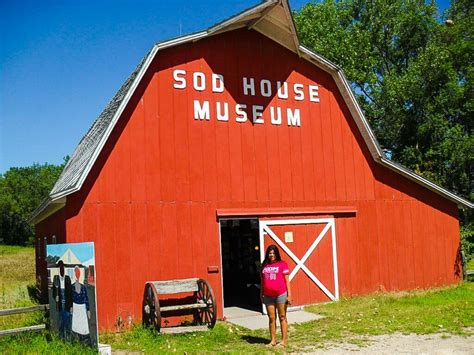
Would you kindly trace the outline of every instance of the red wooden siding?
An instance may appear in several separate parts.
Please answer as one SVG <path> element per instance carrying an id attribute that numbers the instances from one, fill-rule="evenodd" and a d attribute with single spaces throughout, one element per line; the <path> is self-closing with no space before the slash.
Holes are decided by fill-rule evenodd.
<path id="1" fill-rule="evenodd" d="M 357 215 L 336 219 L 336 225 L 340 291 L 342 296 L 363 294 L 380 289 L 397 290 L 446 284 L 456 282 L 455 268 L 459 229 L 455 204 L 374 163 L 357 128 L 330 75 L 254 31 L 245 29 L 226 33 L 196 42 L 160 51 L 114 131 L 80 192 L 70 195 L 65 209 L 38 226 L 38 235 L 65 219 L 66 242 L 95 241 L 96 251 L 98 315 L 100 329 L 113 328 L 119 314 L 124 319 L 131 315 L 136 322 L 141 316 L 141 302 L 145 280 L 203 277 L 212 283 L 222 316 L 221 274 L 207 274 L 207 267 L 221 264 L 217 208 L 262 208 L 269 207 L 356 206 Z M 255 77 L 257 89 L 259 79 L 319 85 L 320 103 L 242 95 L 242 77 Z M 199 92 L 194 90 L 190 82 L 192 72 L 224 74 L 225 93 Z M 285 121 L 279 126 L 270 124 L 270 106 L 301 109 L 301 127 L 288 127 Z M 250 109 L 247 123 L 235 122 L 234 107 L 236 103 L 264 105 L 264 124 L 252 124 Z M 311 303 L 322 299 L 300 271 L 294 282 L 309 292 L 300 292 L 301 303 Z M 211 109 L 211 120 L 194 120 L 193 115 L 193 99 L 209 100 Z M 173 89 L 173 69 L 187 70 L 188 87 L 184 90 Z M 229 103 L 230 122 L 217 122 L 215 108 L 216 102 Z M 327 265 L 318 264 L 314 266 L 327 279 Z M 325 245 L 309 263 L 328 258 L 322 254 Z"/>
<path id="2" fill-rule="evenodd" d="M 65 213 L 64 209 L 61 209 L 43 221 L 35 225 L 35 247 L 36 249 L 35 262 L 37 282 L 41 289 L 42 295 L 47 295 L 47 274 L 46 251 L 46 244 L 57 243 L 66 243 Z M 53 236 L 55 236 L 55 240 L 53 240 Z"/>

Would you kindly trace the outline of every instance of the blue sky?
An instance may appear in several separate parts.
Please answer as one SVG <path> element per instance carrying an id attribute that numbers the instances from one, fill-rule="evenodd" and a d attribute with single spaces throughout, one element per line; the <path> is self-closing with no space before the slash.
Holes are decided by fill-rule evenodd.
<path id="1" fill-rule="evenodd" d="M 61 257 L 69 248 L 74 253 L 81 262 L 85 262 L 88 261 L 94 257 L 94 242 L 86 242 L 84 243 L 79 243 L 57 244 L 51 244 L 47 245 L 47 255 L 56 256 Z"/>
<path id="2" fill-rule="evenodd" d="M 28 166 L 35 162 L 60 164 L 66 155 L 71 155 L 79 141 L 95 119 L 142 58 L 155 43 L 169 38 L 204 29 L 260 2 L 247 0 L 226 1 L 132 0 L 0 0 L 0 174 L 15 166 Z M 308 0 L 289 0 L 293 10 L 301 8 Z M 437 0 L 438 5 L 442 10 L 449 6 L 449 0 Z"/>

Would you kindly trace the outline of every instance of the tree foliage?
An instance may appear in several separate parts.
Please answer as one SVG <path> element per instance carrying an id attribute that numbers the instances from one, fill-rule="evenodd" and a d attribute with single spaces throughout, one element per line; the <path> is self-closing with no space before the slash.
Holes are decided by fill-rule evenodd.
<path id="1" fill-rule="evenodd" d="M 295 14 L 295 20 L 302 43 L 340 66 L 351 83 L 368 120 L 382 147 L 391 151 L 392 158 L 425 177 L 468 199 L 474 198 L 472 176 L 474 144 L 472 133 L 473 101 L 473 89 L 472 85 L 474 52 L 473 41 L 473 2 L 469 0 L 454 0 L 445 17 L 453 21 L 446 24 L 441 21 L 434 2 L 427 3 L 423 0 L 374 0 L 370 1 L 354 0 L 324 0 L 319 3 L 309 3 Z"/>
<path id="2" fill-rule="evenodd" d="M 474 55 L 474 2 L 470 0 L 452 0 L 451 6 L 443 15 L 439 15 L 434 1 L 428 3 L 423 0 L 323 0 L 318 3 L 310 3 L 294 14 L 296 26 L 303 44 L 337 64 L 342 68 L 350 82 L 382 148 L 389 150 L 392 158 L 426 178 L 470 200 L 474 200 L 473 179 L 474 138 L 472 134 L 474 111 L 473 67 Z M 474 226 L 472 220 L 472 211 L 461 211 L 461 221 L 463 225 L 461 236 L 463 249 L 469 254 L 474 254 Z"/>
<path id="3" fill-rule="evenodd" d="M 29 222 L 32 213 L 48 195 L 64 166 L 65 163 L 59 166 L 51 164 L 34 164 L 28 167 L 13 167 L 3 174 L 0 174 L 0 243 L 16 245 L 24 245 L 32 242 L 34 234 L 33 226 Z"/>

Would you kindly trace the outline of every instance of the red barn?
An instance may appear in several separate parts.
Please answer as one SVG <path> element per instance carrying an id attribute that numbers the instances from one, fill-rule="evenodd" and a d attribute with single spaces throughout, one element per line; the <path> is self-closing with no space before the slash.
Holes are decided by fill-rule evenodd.
<path id="1" fill-rule="evenodd" d="M 118 318 L 140 320 L 145 281 L 197 277 L 207 279 L 214 289 L 218 304 L 218 316 L 222 317 L 227 306 L 258 307 L 258 268 L 265 247 L 270 243 L 279 244 L 284 258 L 290 265 L 295 305 L 301 305 L 383 290 L 408 290 L 456 283 L 460 279 L 458 206 L 472 208 L 473 204 L 387 159 L 381 150 L 340 68 L 299 44 L 287 1 L 266 1 L 207 30 L 155 45 L 131 75 L 82 139 L 46 201 L 35 213 L 37 244 L 37 274 L 44 289 L 46 284 L 45 244 L 94 241 L 96 254 L 98 318 L 100 329 L 113 329 Z"/>

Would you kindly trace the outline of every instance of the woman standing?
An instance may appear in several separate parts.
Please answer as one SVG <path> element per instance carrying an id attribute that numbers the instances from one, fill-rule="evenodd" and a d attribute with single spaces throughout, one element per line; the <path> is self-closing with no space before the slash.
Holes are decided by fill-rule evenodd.
<path id="1" fill-rule="evenodd" d="M 281 260 L 279 249 L 275 245 L 271 245 L 267 248 L 262 266 L 261 277 L 262 293 L 261 297 L 262 301 L 265 305 L 269 319 L 269 327 L 271 340 L 268 346 L 273 346 L 277 345 L 283 347 L 287 346 L 287 339 L 288 325 L 286 317 L 287 305 L 292 303 L 292 299 L 289 278 L 289 269 L 287 263 Z M 278 312 L 282 334 L 282 341 L 276 345 L 276 314 Z"/>
<path id="2" fill-rule="evenodd" d="M 86 286 L 80 282 L 81 270 L 78 266 L 75 266 L 75 273 L 76 281 L 72 284 L 73 304 L 72 330 L 77 336 L 79 340 L 83 343 L 90 344 L 90 339 L 89 324 L 90 314 L 89 303 Z"/>

